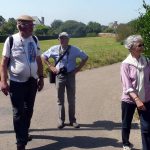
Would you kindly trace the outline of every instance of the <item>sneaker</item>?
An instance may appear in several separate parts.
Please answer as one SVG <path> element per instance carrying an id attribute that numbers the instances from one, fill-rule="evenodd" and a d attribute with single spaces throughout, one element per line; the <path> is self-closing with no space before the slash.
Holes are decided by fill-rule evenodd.
<path id="1" fill-rule="evenodd" d="M 130 150 L 132 149 L 128 146 L 123 146 L 123 150 Z"/>
<path id="2" fill-rule="evenodd" d="M 74 122 L 69 124 L 75 128 L 80 128 L 80 125 L 78 123 Z"/>
<path id="3" fill-rule="evenodd" d="M 65 124 L 63 123 L 59 123 L 57 127 L 59 129 L 60 129 L 64 128 Z"/>

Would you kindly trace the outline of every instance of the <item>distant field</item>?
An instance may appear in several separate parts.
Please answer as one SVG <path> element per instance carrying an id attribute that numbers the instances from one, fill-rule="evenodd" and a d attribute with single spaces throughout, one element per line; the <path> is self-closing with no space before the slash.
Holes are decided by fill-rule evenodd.
<path id="1" fill-rule="evenodd" d="M 88 54 L 89 58 L 89 59 L 84 69 L 91 69 L 93 68 L 102 66 L 111 64 L 122 61 L 126 56 L 128 52 L 124 47 L 124 46 L 117 42 L 116 42 L 114 38 L 110 38 L 94 37 L 90 37 L 86 38 L 71 38 L 70 40 L 70 44 L 78 47 L 85 51 Z M 58 40 L 47 40 L 45 41 L 40 41 L 40 45 L 43 52 L 53 45 L 58 44 Z M 0 44 L 0 53 L 2 52 L 2 48 L 3 44 L 1 42 Z"/>

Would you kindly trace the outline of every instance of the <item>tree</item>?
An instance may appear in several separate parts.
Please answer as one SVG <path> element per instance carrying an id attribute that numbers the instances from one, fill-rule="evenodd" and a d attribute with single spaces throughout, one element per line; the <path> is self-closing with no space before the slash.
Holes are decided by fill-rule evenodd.
<path id="1" fill-rule="evenodd" d="M 7 22 L 6 21 L 2 24 L 0 29 L 1 35 L 10 35 L 14 34 L 17 30 L 16 24 L 16 20 L 13 18 L 9 18 Z"/>
<path id="2" fill-rule="evenodd" d="M 48 35 L 48 30 L 49 32 L 50 27 L 43 25 L 36 25 L 35 30 L 34 28 L 34 33 L 37 35 L 44 35 L 42 36 L 47 35 Z"/>
<path id="3" fill-rule="evenodd" d="M 62 32 L 64 31 L 67 32 L 73 36 L 71 37 L 81 37 L 86 35 L 86 25 L 80 22 L 79 22 L 72 20 L 68 20 L 66 21 L 60 26 L 59 31 Z"/>
<path id="4" fill-rule="evenodd" d="M 117 34 L 117 36 L 116 40 L 120 42 L 123 42 L 125 39 L 126 38 L 130 35 L 138 33 L 137 32 L 136 28 L 137 20 L 136 19 L 134 20 L 133 20 L 129 22 L 126 24 L 119 24 L 116 30 Z"/>
<path id="5" fill-rule="evenodd" d="M 79 22 L 77 26 L 74 30 L 72 34 L 73 34 L 74 37 L 82 37 L 86 36 L 86 25 L 80 22 Z"/>
<path id="6" fill-rule="evenodd" d="M 99 23 L 95 22 L 89 22 L 86 28 L 86 32 L 89 33 L 94 33 L 99 34 L 97 33 L 101 32 L 101 25 Z"/>
<path id="7" fill-rule="evenodd" d="M 59 20 L 54 20 L 51 24 L 51 28 L 55 30 L 59 28 L 63 23 L 63 21 Z"/>
<path id="8" fill-rule="evenodd" d="M 137 25 L 137 29 L 139 33 L 140 33 L 144 40 L 145 50 L 145 56 L 146 54 L 149 58 L 150 56 L 150 5 L 146 4 L 147 3 L 143 0 L 143 8 L 145 9 L 145 13 L 140 13 L 140 15 L 138 19 Z"/>
<path id="9" fill-rule="evenodd" d="M 1 16 L 0 17 L 0 27 L 5 23 L 5 19 Z"/>

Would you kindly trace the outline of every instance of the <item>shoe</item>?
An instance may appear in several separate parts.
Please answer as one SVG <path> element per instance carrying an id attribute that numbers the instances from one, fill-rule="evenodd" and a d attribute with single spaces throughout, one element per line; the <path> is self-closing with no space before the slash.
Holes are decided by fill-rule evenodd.
<path id="1" fill-rule="evenodd" d="M 123 146 L 123 150 L 130 150 L 132 149 L 128 146 Z"/>
<path id="2" fill-rule="evenodd" d="M 74 122 L 69 124 L 75 128 L 80 128 L 80 125 L 78 123 Z"/>
<path id="3" fill-rule="evenodd" d="M 29 133 L 28 136 L 28 142 L 32 140 L 32 137 Z"/>
<path id="4" fill-rule="evenodd" d="M 57 127 L 59 129 L 60 129 L 64 128 L 65 124 L 63 123 L 59 123 Z"/>
<path id="5" fill-rule="evenodd" d="M 25 150 L 25 145 L 17 145 L 17 150 Z"/>

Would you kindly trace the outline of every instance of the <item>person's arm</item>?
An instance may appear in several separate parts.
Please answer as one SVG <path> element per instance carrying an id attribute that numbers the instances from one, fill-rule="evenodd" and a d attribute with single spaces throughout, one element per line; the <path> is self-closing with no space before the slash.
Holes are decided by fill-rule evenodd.
<path id="1" fill-rule="evenodd" d="M 40 56 L 37 56 L 36 61 L 37 61 L 38 69 L 38 78 L 39 76 L 38 85 L 38 91 L 41 91 L 44 85 L 44 79 L 43 70 L 43 66 L 42 61 Z"/>
<path id="2" fill-rule="evenodd" d="M 75 72 L 76 73 L 80 71 L 87 61 L 88 59 L 88 55 L 86 58 L 81 60 L 80 64 L 76 67 Z"/>
<path id="3" fill-rule="evenodd" d="M 0 65 L 1 71 L 1 89 L 3 93 L 7 96 L 9 91 L 9 86 L 7 82 L 8 78 L 7 70 L 9 59 L 8 57 L 3 56 L 1 62 L 1 67 Z"/>
<path id="4" fill-rule="evenodd" d="M 42 59 L 44 62 L 52 72 L 57 74 L 58 72 L 58 71 L 54 65 L 53 67 L 53 63 L 52 65 L 49 60 L 46 56 L 42 56 Z"/>
<path id="5" fill-rule="evenodd" d="M 137 94 L 133 92 L 130 92 L 129 94 L 132 98 L 133 100 L 136 104 L 138 109 L 141 110 L 146 110 L 146 106 L 145 108 L 144 104 Z"/>

